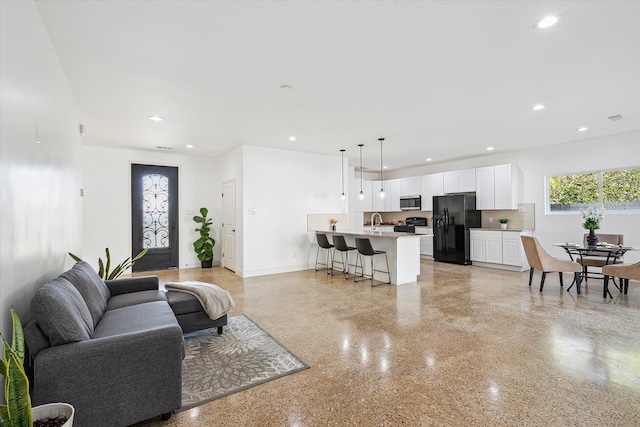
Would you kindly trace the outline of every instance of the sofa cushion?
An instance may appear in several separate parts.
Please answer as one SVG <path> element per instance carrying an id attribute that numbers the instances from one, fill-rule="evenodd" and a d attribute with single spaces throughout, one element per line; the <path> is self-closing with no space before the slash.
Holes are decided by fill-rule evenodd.
<path id="1" fill-rule="evenodd" d="M 39 288 L 32 300 L 32 308 L 34 316 L 40 327 L 49 339 L 52 346 L 85 340 L 89 340 L 94 331 L 92 318 L 85 302 L 78 290 L 66 279 L 59 277 Z"/>
<path id="2" fill-rule="evenodd" d="M 141 291 L 117 295 L 110 298 L 107 304 L 107 310 L 112 310 L 124 307 L 151 302 L 158 301 L 166 302 L 167 300 L 164 291 L 156 290 L 149 290 L 145 291 Z"/>
<path id="3" fill-rule="evenodd" d="M 203 308 L 197 297 L 189 293 L 172 291 L 167 291 L 166 293 L 167 299 L 172 309 L 176 315 L 179 315 L 191 313 L 204 312 Z"/>
<path id="4" fill-rule="evenodd" d="M 141 331 L 149 330 L 167 326 L 179 326 L 174 314 L 167 302 L 156 301 L 146 303 L 133 305 L 106 311 L 101 320 L 96 327 L 93 337 L 95 339 Z"/>
<path id="5" fill-rule="evenodd" d="M 104 282 L 87 262 L 81 261 L 75 264 L 71 269 L 63 273 L 61 276 L 73 284 L 82 296 L 91 314 L 93 326 L 97 324 L 107 307 L 107 302 L 111 296 L 108 288 Z"/>

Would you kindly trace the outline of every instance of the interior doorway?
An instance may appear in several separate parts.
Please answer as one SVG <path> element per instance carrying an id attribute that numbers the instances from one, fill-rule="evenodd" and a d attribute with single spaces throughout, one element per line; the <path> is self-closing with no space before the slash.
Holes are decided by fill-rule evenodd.
<path id="1" fill-rule="evenodd" d="M 234 179 L 223 182 L 222 200 L 223 208 L 223 220 L 222 225 L 223 247 L 222 262 L 224 267 L 234 272 L 236 271 L 236 181 Z"/>
<path id="2" fill-rule="evenodd" d="M 131 171 L 131 211 L 132 233 L 132 258 L 144 249 L 148 249 L 147 254 L 135 263 L 132 268 L 134 272 L 175 268 L 179 267 L 178 190 L 178 167 L 132 164 Z"/>

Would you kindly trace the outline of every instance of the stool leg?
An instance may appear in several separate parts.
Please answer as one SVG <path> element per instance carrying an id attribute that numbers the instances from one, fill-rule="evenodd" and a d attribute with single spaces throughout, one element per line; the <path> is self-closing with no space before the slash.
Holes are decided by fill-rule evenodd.
<path id="1" fill-rule="evenodd" d="M 530 267 L 529 280 L 529 286 L 533 285 L 532 284 L 532 280 L 534 272 L 534 268 L 532 267 Z"/>
<path id="2" fill-rule="evenodd" d="M 560 286 L 563 287 L 563 276 L 562 272 L 559 272 L 559 276 Z"/>

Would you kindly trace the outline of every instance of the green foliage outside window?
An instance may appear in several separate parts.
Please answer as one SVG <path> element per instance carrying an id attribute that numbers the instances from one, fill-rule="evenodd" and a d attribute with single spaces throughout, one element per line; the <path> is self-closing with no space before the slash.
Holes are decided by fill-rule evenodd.
<path id="1" fill-rule="evenodd" d="M 551 211 L 579 211 L 589 207 L 598 208 L 605 208 L 609 210 L 617 210 L 640 209 L 640 168 L 619 170 L 549 177 L 549 202 Z M 602 194 L 599 193 L 602 187 Z"/>
<path id="2" fill-rule="evenodd" d="M 603 200 L 605 203 L 618 202 L 640 201 L 640 169 L 632 169 L 630 170 L 625 170 L 609 171 L 603 172 Z"/>

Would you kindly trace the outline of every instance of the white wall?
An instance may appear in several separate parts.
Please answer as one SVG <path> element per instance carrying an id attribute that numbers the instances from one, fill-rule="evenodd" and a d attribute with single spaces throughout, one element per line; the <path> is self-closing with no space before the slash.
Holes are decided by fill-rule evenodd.
<path id="1" fill-rule="evenodd" d="M 192 219 L 194 213 L 198 214 L 200 207 L 208 207 L 210 217 L 214 220 L 212 237 L 217 241 L 214 250 L 214 262 L 220 262 L 220 196 L 221 188 L 216 159 L 154 152 L 86 146 L 83 151 L 84 197 L 84 225 L 82 251 L 77 254 L 97 268 L 97 257 L 104 257 L 104 248 L 109 247 L 113 261 L 118 263 L 131 255 L 131 163 L 178 167 L 179 203 L 180 208 L 179 237 L 180 252 L 179 261 L 180 268 L 200 267 L 200 263 L 193 249 L 192 243 L 199 237 L 194 230 L 197 225 Z"/>
<path id="2" fill-rule="evenodd" d="M 80 117 L 77 105 L 59 61 L 34 4 L 30 2 L 11 2 L 1 1 L 0 6 L 0 195 L 0 330 L 8 339 L 11 335 L 9 309 L 12 305 L 25 323 L 31 316 L 30 301 L 37 288 L 72 264 L 65 253 L 80 250 L 82 217 L 80 191 L 82 185 L 80 161 L 81 157 Z M 42 144 L 34 143 L 37 126 Z"/>
<path id="3" fill-rule="evenodd" d="M 313 233 L 307 232 L 307 213 L 348 213 L 347 202 L 341 202 L 341 158 L 337 156 L 326 156 L 252 146 L 245 146 L 243 154 L 243 255 L 244 261 L 243 276 L 249 276 L 308 269 L 310 260 L 315 258 Z M 256 215 L 249 215 L 248 209 L 256 209 Z"/>
<path id="4" fill-rule="evenodd" d="M 558 257 L 565 257 L 563 250 L 552 246 L 557 241 L 581 242 L 584 231 L 581 226 L 582 220 L 581 214 L 545 214 L 545 185 L 547 177 L 554 175 L 587 172 L 597 170 L 631 167 L 640 167 L 640 131 L 632 132 L 515 152 L 499 153 L 480 157 L 387 173 L 387 177 L 411 176 L 446 171 L 509 163 L 517 164 L 522 171 L 522 202 L 535 204 L 535 235 L 549 252 Z M 617 213 L 609 211 L 601 225 L 600 233 L 624 234 L 625 243 L 640 246 L 640 213 Z M 625 254 L 625 262 L 634 262 L 640 260 L 640 251 Z"/>

